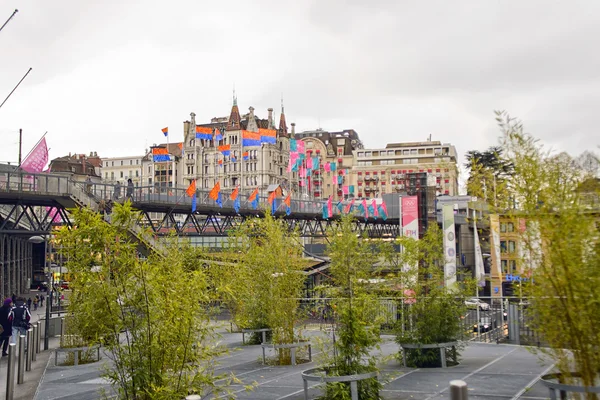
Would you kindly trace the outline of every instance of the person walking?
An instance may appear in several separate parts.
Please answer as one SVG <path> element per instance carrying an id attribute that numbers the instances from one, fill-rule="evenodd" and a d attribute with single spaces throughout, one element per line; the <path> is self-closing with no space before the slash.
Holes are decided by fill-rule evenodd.
<path id="1" fill-rule="evenodd" d="M 31 317 L 30 313 L 26 306 L 24 298 L 21 297 L 16 300 L 15 306 L 12 310 L 12 343 L 17 343 L 18 335 L 25 335 L 28 328 Z"/>
<path id="2" fill-rule="evenodd" d="M 37 310 L 39 301 L 39 297 L 36 293 L 36 295 L 33 300 L 34 311 Z"/>
<path id="3" fill-rule="evenodd" d="M 12 298 L 6 298 L 3 304 L 0 308 L 0 326 L 2 327 L 2 331 L 0 334 L 0 345 L 2 348 L 2 357 L 8 356 L 8 347 L 12 334 Z"/>
<path id="4" fill-rule="evenodd" d="M 31 310 L 32 299 L 29 297 L 27 300 L 27 306 L 28 310 Z"/>
<path id="5" fill-rule="evenodd" d="M 134 185 L 132 181 L 132 179 L 128 179 L 127 184 L 126 194 L 126 198 L 130 200 L 131 201 L 133 201 L 133 197 Z"/>
<path id="6" fill-rule="evenodd" d="M 120 181 L 117 181 L 115 186 L 114 189 L 113 198 L 114 200 L 118 200 L 120 196 L 121 190 L 121 185 Z"/>

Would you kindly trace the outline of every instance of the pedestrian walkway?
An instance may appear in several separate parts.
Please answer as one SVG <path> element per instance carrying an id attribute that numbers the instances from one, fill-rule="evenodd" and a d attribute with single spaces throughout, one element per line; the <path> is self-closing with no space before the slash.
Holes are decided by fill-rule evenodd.
<path id="1" fill-rule="evenodd" d="M 465 380 L 469 386 L 469 400 L 538 400 L 547 398 L 547 390 L 539 382 L 539 378 L 551 369 L 552 363 L 542 361 L 525 347 L 499 344 L 477 343 L 467 343 L 458 366 L 446 368 L 404 368 L 396 358 L 381 365 L 380 381 L 384 384 L 382 394 L 387 400 L 449 399 L 449 381 L 456 379 Z M 217 373 L 234 374 L 244 383 L 229 387 L 239 399 L 254 400 L 304 400 L 302 370 L 318 367 L 319 350 L 314 347 L 313 362 L 292 366 L 271 366 L 262 364 L 261 356 L 262 352 L 261 346 L 253 345 L 242 346 L 242 334 L 224 332 L 219 340 L 220 344 L 229 349 L 229 354 L 219 358 Z M 49 400 L 102 399 L 101 390 L 111 389 L 108 382 L 101 377 L 101 367 L 110 361 L 105 357 L 101 362 L 73 367 L 56 367 L 51 359 L 34 400 Z M 391 335 L 383 338 L 380 354 L 384 356 L 392 356 L 398 353 L 398 346 Z M 311 383 L 309 387 L 309 398 L 315 398 L 323 393 L 318 386 Z M 323 336 L 323 331 L 305 332 L 308 337 Z M 246 391 L 244 385 L 256 384 L 254 391 Z"/>
<path id="2" fill-rule="evenodd" d="M 43 350 L 43 337 L 40 349 L 40 353 L 37 354 L 36 361 L 32 361 L 31 366 L 31 370 L 25 372 L 23 384 L 16 384 L 16 368 L 18 360 L 15 358 L 15 371 L 14 400 L 28 400 L 33 399 L 37 390 L 47 365 L 50 356 L 52 352 L 51 350 Z M 5 399 L 7 380 L 7 373 L 8 357 L 2 357 L 0 360 L 0 399 Z M 46 306 L 46 300 L 43 307 L 38 306 L 37 310 L 30 310 L 31 316 L 31 323 L 33 324 L 45 318 Z M 31 289 L 30 293 L 20 295 L 20 297 L 28 298 L 32 298 L 37 294 L 45 295 L 47 293 Z M 50 349 L 57 347 L 59 344 L 59 338 L 50 338 L 49 343 Z"/>

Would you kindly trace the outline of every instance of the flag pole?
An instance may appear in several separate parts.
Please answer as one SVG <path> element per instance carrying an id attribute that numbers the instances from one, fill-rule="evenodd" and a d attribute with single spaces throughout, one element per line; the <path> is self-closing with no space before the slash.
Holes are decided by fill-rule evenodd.
<path id="1" fill-rule="evenodd" d="M 1 32 L 4 28 L 11 20 L 16 14 L 18 11 L 18 9 L 15 9 L 11 16 L 10 16 L 4 24 L 0 27 L 0 30 Z"/>

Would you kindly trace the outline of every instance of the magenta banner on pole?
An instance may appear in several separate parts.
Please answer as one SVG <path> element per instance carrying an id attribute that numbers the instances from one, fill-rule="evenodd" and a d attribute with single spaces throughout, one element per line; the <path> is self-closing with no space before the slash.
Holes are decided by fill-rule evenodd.
<path id="1" fill-rule="evenodd" d="M 34 173 L 42 172 L 45 166 L 48 162 L 48 149 L 46 143 L 45 136 L 35 147 L 21 164 L 21 169 L 27 172 Z"/>

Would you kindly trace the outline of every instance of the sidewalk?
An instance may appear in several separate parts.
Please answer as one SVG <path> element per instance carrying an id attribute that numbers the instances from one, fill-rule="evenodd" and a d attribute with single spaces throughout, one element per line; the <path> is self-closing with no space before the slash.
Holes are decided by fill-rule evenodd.
<path id="1" fill-rule="evenodd" d="M 50 350 L 44 350 L 44 341 L 41 337 L 40 353 L 37 354 L 36 361 L 32 361 L 30 371 L 25 371 L 23 384 L 17 384 L 16 380 L 18 360 L 19 359 L 15 358 L 15 372 L 14 395 L 14 400 L 28 400 L 33 399 L 37 390 L 46 368 L 49 359 L 53 349 L 59 346 L 60 337 L 50 338 L 49 343 Z M 0 358 L 0 399 L 4 400 L 6 393 L 8 356 Z M 31 317 L 31 323 L 33 324 L 45 317 L 46 307 L 46 302 L 44 302 L 44 307 L 38 307 L 34 312 L 32 304 Z M 36 290 L 32 290 L 27 294 L 21 296 L 26 298 L 33 297 L 39 293 L 45 294 L 45 292 L 39 292 Z"/>

